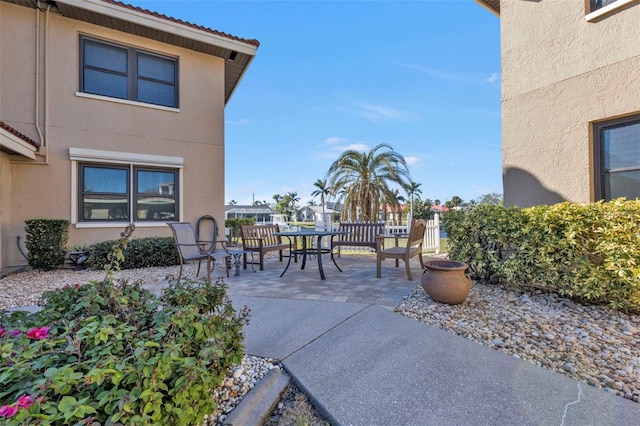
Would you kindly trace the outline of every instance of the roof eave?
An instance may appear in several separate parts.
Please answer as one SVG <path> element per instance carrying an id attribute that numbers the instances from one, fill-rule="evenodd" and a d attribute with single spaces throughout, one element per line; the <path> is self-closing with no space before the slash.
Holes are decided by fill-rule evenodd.
<path id="1" fill-rule="evenodd" d="M 222 58 L 225 62 L 225 87 L 224 100 L 226 105 L 234 92 L 256 54 L 259 42 L 253 39 L 243 39 L 203 27 L 192 24 L 119 2 L 115 0 L 56 0 L 47 2 L 47 4 L 55 5 L 54 10 L 63 16 L 73 19 L 116 30 Z M 33 8 L 39 7 L 37 0 L 3 0 Z"/>
<path id="2" fill-rule="evenodd" d="M 15 131 L 11 131 L 4 127 L 0 127 L 0 150 L 10 153 L 21 155 L 35 161 L 38 150 L 36 143 L 25 137 L 17 135 Z"/>
<path id="3" fill-rule="evenodd" d="M 473 0 L 477 3 L 495 15 L 499 17 L 500 15 L 500 0 Z"/>

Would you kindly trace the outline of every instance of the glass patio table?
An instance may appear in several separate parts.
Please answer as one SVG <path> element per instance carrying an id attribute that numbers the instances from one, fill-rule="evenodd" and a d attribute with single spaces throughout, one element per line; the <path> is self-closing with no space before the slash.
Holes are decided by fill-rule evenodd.
<path id="1" fill-rule="evenodd" d="M 290 265 L 292 256 L 302 256 L 301 269 L 305 268 L 307 256 L 315 255 L 317 258 L 318 267 L 321 279 L 325 281 L 325 276 L 322 264 L 322 254 L 330 254 L 331 259 L 338 270 L 342 272 L 341 268 L 337 265 L 331 249 L 332 241 L 335 236 L 348 234 L 349 232 L 329 230 L 310 230 L 302 229 L 298 231 L 286 231 L 274 233 L 276 235 L 289 238 L 289 243 L 290 255 L 286 266 L 280 277 L 286 273 Z M 328 237 L 328 247 L 323 247 L 321 241 L 323 237 Z M 297 242 L 299 237 L 302 243 L 299 249 Z"/>

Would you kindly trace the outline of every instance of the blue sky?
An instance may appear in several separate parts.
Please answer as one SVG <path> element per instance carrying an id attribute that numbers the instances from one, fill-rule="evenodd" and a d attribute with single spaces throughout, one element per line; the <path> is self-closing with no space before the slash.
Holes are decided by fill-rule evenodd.
<path id="1" fill-rule="evenodd" d="M 273 202 L 273 195 L 297 192 L 303 206 L 310 200 L 314 181 L 324 178 L 331 163 L 346 149 L 368 150 L 384 142 L 407 159 L 412 179 L 421 184 L 422 197 L 445 201 L 456 195 L 467 201 L 492 192 L 502 193 L 500 115 L 500 56 L 499 19 L 471 0 L 373 1 L 300 1 L 136 0 L 129 3 L 244 38 L 255 38 L 261 42 L 256 57 L 225 110 L 226 162 L 226 203 L 233 199 L 240 204 L 251 204 L 254 200 Z"/>

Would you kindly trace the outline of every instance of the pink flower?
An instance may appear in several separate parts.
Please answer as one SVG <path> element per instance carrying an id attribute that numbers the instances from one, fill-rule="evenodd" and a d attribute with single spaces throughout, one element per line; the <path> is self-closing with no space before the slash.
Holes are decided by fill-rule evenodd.
<path id="1" fill-rule="evenodd" d="M 19 408 L 18 406 L 6 405 L 1 407 L 0 408 L 0 417 L 10 417 L 14 416 L 17 412 Z"/>
<path id="2" fill-rule="evenodd" d="M 21 331 L 16 329 L 15 329 L 11 331 L 10 334 L 13 337 L 15 337 L 21 334 Z"/>
<path id="3" fill-rule="evenodd" d="M 44 327 L 39 328 L 35 327 L 27 331 L 27 336 L 33 339 L 44 339 L 48 337 L 48 331 L 50 327 L 45 327 Z"/>
<path id="4" fill-rule="evenodd" d="M 18 406 L 27 409 L 34 403 L 34 399 L 33 396 L 29 395 L 23 395 L 18 398 L 17 403 Z"/>
<path id="5" fill-rule="evenodd" d="M 0 327 L 0 338 L 4 337 L 4 336 L 6 333 L 6 329 L 4 327 Z"/>

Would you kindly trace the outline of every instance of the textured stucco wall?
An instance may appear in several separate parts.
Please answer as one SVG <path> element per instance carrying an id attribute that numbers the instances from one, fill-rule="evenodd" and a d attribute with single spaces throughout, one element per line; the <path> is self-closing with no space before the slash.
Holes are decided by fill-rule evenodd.
<path id="1" fill-rule="evenodd" d="M 538 2 L 503 0 L 501 4 L 502 84 L 502 125 L 504 198 L 506 204 L 524 206 L 555 203 L 563 200 L 589 202 L 593 200 L 593 161 L 591 127 L 593 122 L 640 112 L 640 24 L 640 5 L 629 7 L 595 22 L 585 21 L 585 3 L 581 0 L 553 0 Z"/>
<path id="2" fill-rule="evenodd" d="M 19 257 L 14 244 L 4 245 L 9 240 L 24 234 L 24 220 L 39 217 L 71 219 L 71 165 L 69 154 L 70 147 L 178 157 L 184 157 L 183 184 L 183 220 L 193 222 L 202 215 L 210 214 L 221 220 L 224 216 L 224 64 L 222 59 L 50 14 L 46 70 L 48 76 L 46 109 L 42 92 L 41 115 L 42 121 L 46 110 L 47 125 L 41 124 L 45 131 L 49 165 L 12 162 L 10 166 L 13 184 L 9 187 L 2 183 L 3 194 L 8 190 L 11 215 L 1 215 L 4 251 L 0 260 L 0 267 L 14 264 Z M 97 37 L 179 58 L 179 74 L 180 112 L 76 96 L 78 85 L 78 46 L 79 34 Z M 36 10 L 0 2 L 0 25 L 1 89 L 0 118 L 34 140 L 39 140 L 35 125 L 35 66 Z M 118 237 L 121 228 L 98 228 L 82 229 L 71 226 L 70 243 L 90 243 Z M 134 236 L 172 235 L 165 224 L 151 227 L 138 227 Z"/>

